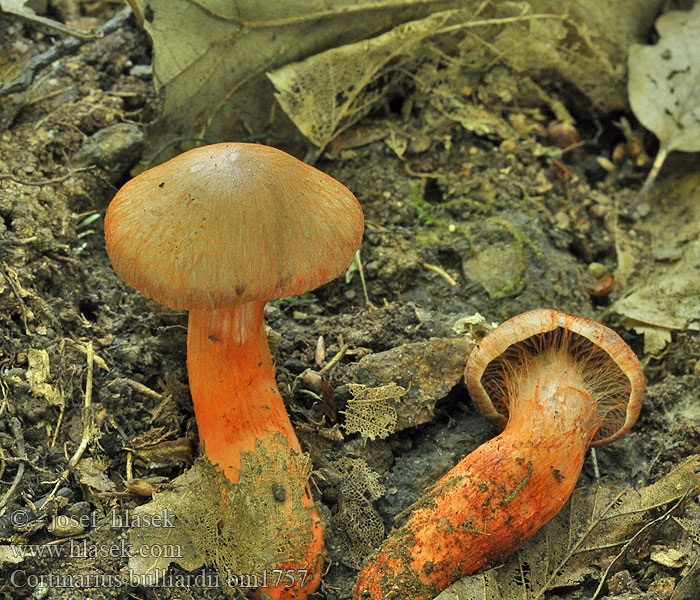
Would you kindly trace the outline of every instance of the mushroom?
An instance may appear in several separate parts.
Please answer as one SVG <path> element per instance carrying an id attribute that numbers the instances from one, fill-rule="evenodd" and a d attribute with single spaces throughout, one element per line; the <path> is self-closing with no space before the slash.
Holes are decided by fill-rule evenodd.
<path id="1" fill-rule="evenodd" d="M 276 384 L 273 363 L 264 328 L 264 308 L 267 300 L 303 293 L 335 278 L 346 269 L 361 241 L 364 220 L 361 208 L 352 193 L 335 179 L 279 150 L 258 144 L 224 143 L 195 148 L 140 174 L 122 187 L 109 205 L 105 218 L 106 249 L 117 274 L 130 285 L 160 304 L 189 311 L 187 354 L 188 376 L 201 443 L 207 458 L 233 482 L 239 481 L 242 452 L 297 453 L 302 452 Z M 297 550 L 283 569 L 309 569 L 306 584 L 288 589 L 281 585 L 276 597 L 305 598 L 319 583 L 323 551 L 323 535 L 320 519 L 307 485 L 301 497 L 303 508 L 309 519 L 308 546 Z M 289 503 L 295 495 L 276 488 L 274 497 Z M 277 594 L 272 588 L 265 589 L 268 595 Z M 274 485 L 265 480 L 259 485 Z"/>
<path id="2" fill-rule="evenodd" d="M 470 353 L 465 372 L 467 386 L 476 405 L 503 432 L 468 455 L 450 471 L 418 502 L 403 526 L 393 531 L 360 573 L 354 595 L 355 600 L 390 598 L 399 589 L 403 600 L 429 600 L 459 578 L 500 562 L 524 544 L 536 531 L 556 515 L 569 498 L 577 482 L 588 447 L 613 442 L 629 430 L 638 417 L 644 392 L 644 379 L 638 359 L 618 335 L 600 323 L 541 308 L 516 316 L 489 333 Z"/>

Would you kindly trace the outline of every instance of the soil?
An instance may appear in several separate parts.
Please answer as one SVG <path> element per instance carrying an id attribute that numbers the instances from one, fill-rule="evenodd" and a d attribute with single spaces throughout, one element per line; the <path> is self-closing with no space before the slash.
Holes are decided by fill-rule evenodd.
<path id="1" fill-rule="evenodd" d="M 3 98 L 0 113 L 0 427 L 0 493 L 4 496 L 17 482 L 0 518 L 0 542 L 66 545 L 69 538 L 92 547 L 115 548 L 124 542 L 127 530 L 108 523 L 104 514 L 127 511 L 150 500 L 133 484 L 125 486 L 126 475 L 152 483 L 166 483 L 187 469 L 196 432 L 186 373 L 186 314 L 156 305 L 119 280 L 105 252 L 102 219 L 111 198 L 138 161 L 158 149 L 146 147 L 138 131 L 158 114 L 158 101 L 150 79 L 150 42 L 131 19 L 115 33 L 87 44 L 40 72 L 30 90 Z M 628 164 L 612 177 L 596 162 L 623 139 L 609 115 L 597 115 L 607 135 L 559 157 L 536 156 L 525 146 L 475 137 L 454 124 L 445 126 L 425 148 L 399 158 L 382 140 L 345 150 L 316 164 L 354 190 L 365 212 L 367 227 L 361 250 L 369 307 L 357 272 L 300 297 L 270 303 L 266 321 L 279 340 L 275 353 L 278 383 L 304 447 L 313 458 L 315 493 L 327 521 L 329 560 L 319 599 L 348 600 L 357 571 L 343 564 L 343 546 L 337 541 L 337 462 L 341 457 L 363 458 L 388 491 L 372 504 L 386 526 L 461 458 L 495 433 L 470 402 L 463 380 L 437 399 L 429 421 L 370 442 L 339 427 L 348 397 L 348 369 L 362 357 L 431 338 L 454 338 L 454 323 L 477 312 L 496 323 L 531 308 L 549 307 L 615 325 L 605 307 L 626 291 L 613 285 L 609 295 L 595 296 L 596 280 L 617 267 L 614 211 L 629 204 L 639 186 L 639 174 Z M 596 450 L 599 473 L 621 485 L 640 487 L 655 481 L 685 457 L 700 450 L 700 421 L 692 400 L 700 395 L 700 338 L 679 332 L 661 358 L 645 358 L 648 391 L 638 423 L 624 439 Z M 113 556 L 55 556 L 0 563 L 0 598 L 224 598 L 221 590 L 115 586 L 108 583 L 126 566 L 126 557 L 118 552 Z M 666 540 L 652 539 L 608 590 L 607 598 L 659 598 L 653 583 L 680 578 L 680 571 L 651 562 L 648 547 Z M 49 48 L 55 38 L 0 14 L 2 55 L 26 58 Z M 294 383 L 306 368 L 315 369 L 319 336 L 325 341 L 325 363 L 347 345 L 340 363 L 325 375 L 331 389 L 314 397 Z M 102 577 L 103 585 L 85 588 L 37 585 L 42 576 L 88 572 Z M 46 530 L 55 512 L 97 519 L 83 532 Z M 173 442 L 161 456 L 132 461 L 133 449 L 165 441 Z M 587 598 L 597 584 L 588 582 L 547 595 L 551 598 Z M 69 462 L 81 444 L 86 420 L 94 422 L 98 432 L 85 448 L 79 468 Z M 371 115 L 360 126 L 370 129 L 402 117 L 391 108 Z M 639 356 L 643 356 L 641 337 L 616 328 Z M 421 114 L 405 116 L 404 130 L 422 132 Z M 593 463 L 587 458 L 579 484 L 595 482 Z M 628 230 L 645 216 L 626 214 L 618 226 Z M 581 125 L 580 138 L 592 141 L 596 127 Z M 41 502 L 56 489 L 55 499 L 41 510 Z M 87 387 L 91 386 L 91 406 L 84 412 Z"/>

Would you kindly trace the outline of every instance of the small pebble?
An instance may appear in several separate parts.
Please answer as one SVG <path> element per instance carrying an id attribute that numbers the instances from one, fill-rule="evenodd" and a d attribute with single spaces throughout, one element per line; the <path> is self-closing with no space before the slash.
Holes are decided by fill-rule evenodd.
<path id="1" fill-rule="evenodd" d="M 152 65 L 134 65 L 130 70 L 130 75 L 146 80 L 152 77 Z"/>
<path id="2" fill-rule="evenodd" d="M 653 256 L 654 260 L 659 261 L 677 261 L 682 257 L 682 253 L 680 249 L 674 248 L 658 248 L 653 250 Z"/>
<path id="3" fill-rule="evenodd" d="M 286 369 L 293 373 L 299 374 L 305 370 L 306 370 L 307 366 L 306 364 L 296 359 L 289 359 L 285 361 L 284 366 Z"/>
<path id="4" fill-rule="evenodd" d="M 600 279 L 604 275 L 607 273 L 607 268 L 601 263 L 597 262 L 593 262 L 588 265 L 588 270 L 591 276 L 596 279 Z"/>
<path id="5" fill-rule="evenodd" d="M 73 167 L 84 167 L 95 164 L 109 171 L 113 180 L 119 179 L 127 169 L 140 159 L 144 144 L 144 133 L 137 125 L 126 123 L 119 123 L 100 130 L 85 141 L 73 158 Z"/>
<path id="6" fill-rule="evenodd" d="M 91 506 L 89 502 L 84 501 L 80 501 L 72 504 L 70 506 L 66 507 L 63 513 L 65 516 L 78 518 L 88 516 L 91 512 Z"/>

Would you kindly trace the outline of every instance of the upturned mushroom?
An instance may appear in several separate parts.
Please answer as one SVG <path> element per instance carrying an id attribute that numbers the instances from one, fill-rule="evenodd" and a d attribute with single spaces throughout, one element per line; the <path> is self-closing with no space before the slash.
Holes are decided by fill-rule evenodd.
<path id="1" fill-rule="evenodd" d="M 462 576 L 499 563 L 524 544 L 539 529 L 557 514 L 571 495 L 578 479 L 587 449 L 614 441 L 626 433 L 638 418 L 644 391 L 644 379 L 637 357 L 616 333 L 599 323 L 541 308 L 516 316 L 489 333 L 471 352 L 464 375 L 472 398 L 486 418 L 504 431 L 465 457 L 421 499 L 403 526 L 393 531 L 359 574 L 354 595 L 355 600 L 377 600 L 393 597 L 409 600 L 429 600 Z"/>
<path id="2" fill-rule="evenodd" d="M 273 363 L 264 326 L 264 308 L 267 300 L 298 294 L 315 288 L 341 274 L 350 263 L 363 235 L 363 213 L 354 195 L 335 179 L 279 150 L 257 144 L 223 143 L 193 149 L 145 172 L 125 184 L 110 203 L 105 219 L 106 248 L 115 270 L 123 280 L 153 300 L 170 307 L 189 311 L 187 358 L 189 382 L 201 444 L 208 459 L 233 482 L 238 482 L 242 452 L 302 452 L 276 384 Z M 318 587 L 323 556 L 323 533 L 320 519 L 307 484 L 301 500 L 308 521 L 306 546 L 291 549 L 289 560 L 281 568 L 309 571 L 305 583 L 288 586 L 264 590 L 271 597 L 303 599 Z M 276 490 L 280 501 L 291 502 L 294 494 Z M 275 482 L 259 481 L 259 485 L 271 485 Z"/>

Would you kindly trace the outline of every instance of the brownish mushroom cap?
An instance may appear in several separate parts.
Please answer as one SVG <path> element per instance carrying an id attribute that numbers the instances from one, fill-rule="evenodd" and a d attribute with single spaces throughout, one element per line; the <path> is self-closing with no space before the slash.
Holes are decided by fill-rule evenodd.
<path id="1" fill-rule="evenodd" d="M 105 217 L 105 231 L 107 250 L 116 272 L 121 278 L 153 300 L 173 308 L 211 310 L 247 302 L 293 295 L 315 288 L 338 276 L 349 264 L 360 242 L 363 231 L 363 215 L 358 202 L 346 187 L 324 173 L 275 148 L 256 144 L 220 143 L 191 150 L 139 175 L 124 185 L 112 201 Z"/>
<path id="2" fill-rule="evenodd" d="M 485 337 L 470 354 L 465 373 L 466 382 L 471 396 L 484 416 L 501 429 L 507 424 L 509 410 L 509 398 L 515 397 L 508 389 L 522 364 L 523 353 L 533 355 L 553 346 L 565 345 L 578 362 L 588 393 L 598 402 L 598 413 L 601 423 L 592 441 L 591 446 L 607 444 L 623 436 L 638 419 L 645 388 L 643 373 L 638 359 L 630 348 L 614 331 L 594 321 L 548 309 L 536 309 L 509 319 Z"/>

